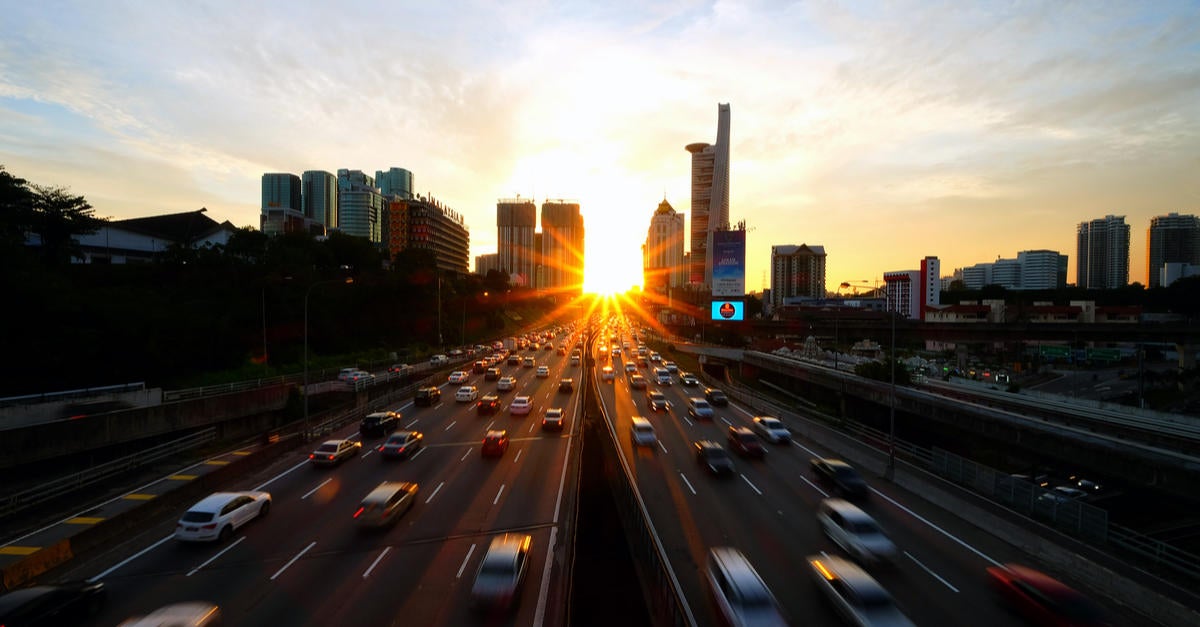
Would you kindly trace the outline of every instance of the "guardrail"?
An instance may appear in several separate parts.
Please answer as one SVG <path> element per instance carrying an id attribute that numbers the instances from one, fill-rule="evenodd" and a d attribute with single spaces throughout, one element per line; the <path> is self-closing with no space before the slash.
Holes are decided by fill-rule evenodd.
<path id="1" fill-rule="evenodd" d="M 167 442 L 152 446 L 135 454 L 126 456 L 61 477 L 45 483 L 4 496 L 0 502 L 0 515 L 7 516 L 37 504 L 61 497 L 81 488 L 97 483 L 119 473 L 149 464 L 215 439 L 216 435 L 216 427 L 210 427 L 201 431 Z"/>
<path id="2" fill-rule="evenodd" d="M 75 398 L 84 398 L 100 394 L 119 393 L 145 390 L 145 382 L 131 383 L 46 393 L 0 398 L 0 407 L 38 403 Z"/>

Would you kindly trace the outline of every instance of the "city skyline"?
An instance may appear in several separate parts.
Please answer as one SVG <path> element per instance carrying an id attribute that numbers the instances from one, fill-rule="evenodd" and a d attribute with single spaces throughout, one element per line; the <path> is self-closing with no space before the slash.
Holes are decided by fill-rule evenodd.
<path id="1" fill-rule="evenodd" d="M 1131 228 L 1129 280 L 1146 283 L 1147 228 L 1155 215 L 1200 213 L 1200 7 L 1185 3 L 996 7 L 935 7 L 919 2 L 857 7 L 722 3 L 525 7 L 470 5 L 375 7 L 371 20 L 383 24 L 422 20 L 421 31 L 361 41 L 355 8 L 265 3 L 248 7 L 168 5 L 147 13 L 135 5 L 69 4 L 51 17 L 26 4 L 10 7 L 0 31 L 0 162 L 14 175 L 86 196 L 102 217 L 127 218 L 208 208 L 210 217 L 257 226 L 262 173 L 347 169 L 374 172 L 397 165 L 416 174 L 419 194 L 433 194 L 461 212 L 472 233 L 471 256 L 497 251 L 494 208 L 497 197 L 578 198 L 587 228 L 588 278 L 603 267 L 628 286 L 640 283 L 643 235 L 658 201 L 690 208 L 690 155 L 679 147 L 713 137 L 713 104 L 729 103 L 739 112 L 731 140 L 729 221 L 748 223 L 746 287 L 763 288 L 772 245 L 822 245 L 828 253 L 828 283 L 878 278 L 936 254 L 946 272 L 1021 250 L 1048 249 L 1071 255 L 1068 276 L 1075 277 L 1075 226 L 1108 214 L 1124 215 Z"/>

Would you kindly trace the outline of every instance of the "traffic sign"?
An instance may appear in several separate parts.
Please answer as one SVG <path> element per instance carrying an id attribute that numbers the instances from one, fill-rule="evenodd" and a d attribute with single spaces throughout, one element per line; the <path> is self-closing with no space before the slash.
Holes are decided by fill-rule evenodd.
<path id="1" fill-rule="evenodd" d="M 1121 358 L 1121 352 L 1119 349 L 1107 348 L 1102 349 L 1087 349 L 1087 355 L 1088 359 L 1100 361 L 1119 361 Z"/>
<path id="2" fill-rule="evenodd" d="M 1057 358 L 1069 358 L 1070 350 L 1067 346 L 1044 345 L 1039 347 L 1039 352 L 1042 357 Z"/>

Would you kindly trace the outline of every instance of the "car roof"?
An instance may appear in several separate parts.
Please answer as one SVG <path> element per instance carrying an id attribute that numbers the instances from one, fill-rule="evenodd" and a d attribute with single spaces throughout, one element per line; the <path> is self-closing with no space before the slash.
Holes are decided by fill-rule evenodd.
<path id="1" fill-rule="evenodd" d="M 502 563 L 514 561 L 519 550 L 523 545 L 527 547 L 532 537 L 524 534 L 511 534 L 507 533 L 496 537 L 491 540 L 488 550 L 484 558 L 484 562 L 497 563 Z"/>
<path id="2" fill-rule="evenodd" d="M 367 501 L 386 501 L 391 495 L 400 490 L 409 491 L 413 482 L 392 482 L 384 481 L 377 486 L 362 500 Z"/>
<path id="3" fill-rule="evenodd" d="M 766 587 L 743 553 L 732 547 L 715 547 L 709 550 L 711 558 L 720 565 L 727 581 L 738 590 L 741 596 L 766 597 L 767 593 Z"/>
<path id="4" fill-rule="evenodd" d="M 245 492 L 218 492 L 209 495 L 190 507 L 188 511 L 210 512 L 214 513 L 220 510 L 220 508 L 231 501 L 244 495 L 251 496 L 251 493 Z"/>
<path id="5" fill-rule="evenodd" d="M 881 596 L 890 599 L 890 596 L 883 587 L 864 570 L 856 564 L 847 559 L 835 556 L 814 555 L 808 557 L 809 564 L 820 564 L 826 572 L 841 580 L 846 586 L 852 589 L 861 597 L 877 598 Z M 821 572 L 821 567 L 816 569 Z"/>
<path id="6" fill-rule="evenodd" d="M 720 444 L 714 441 L 708 440 L 700 440 L 695 443 L 698 448 L 706 450 L 723 449 Z"/>
<path id="7" fill-rule="evenodd" d="M 837 498 L 829 498 L 822 501 L 822 505 L 837 511 L 843 518 L 861 521 L 868 520 L 874 520 L 866 512 L 852 503 L 843 499 Z"/>
<path id="8" fill-rule="evenodd" d="M 489 430 L 485 437 L 488 438 L 492 438 L 507 437 L 507 430 Z"/>
<path id="9" fill-rule="evenodd" d="M 631 418 L 631 422 L 636 426 L 642 425 L 651 426 L 651 424 L 649 420 L 643 417 L 639 416 L 635 416 Z"/>
<path id="10" fill-rule="evenodd" d="M 397 431 L 393 433 L 389 436 L 389 440 L 406 438 L 411 435 L 419 432 L 413 431 L 401 430 L 403 431 Z"/>

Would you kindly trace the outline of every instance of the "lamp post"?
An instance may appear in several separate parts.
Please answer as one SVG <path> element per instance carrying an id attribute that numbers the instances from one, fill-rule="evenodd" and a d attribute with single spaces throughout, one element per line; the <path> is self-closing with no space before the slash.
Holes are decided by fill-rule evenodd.
<path id="1" fill-rule="evenodd" d="M 883 477 L 889 481 L 894 480 L 895 466 L 895 414 L 896 394 L 895 371 L 896 367 L 895 332 L 896 316 L 898 312 L 898 303 L 895 311 L 889 310 L 890 298 L 890 286 L 885 284 L 885 308 L 891 319 L 891 340 L 889 356 L 890 378 L 889 421 L 888 456 L 888 463 Z"/>
<path id="2" fill-rule="evenodd" d="M 834 353 L 835 371 L 839 371 L 839 353 L 838 349 L 840 337 L 839 336 L 840 309 L 842 303 L 840 291 L 851 287 L 850 282 L 842 282 L 837 291 L 837 303 L 835 306 L 835 330 Z"/>
<path id="3" fill-rule="evenodd" d="M 343 279 L 334 279 L 317 281 L 309 285 L 305 292 L 304 303 L 304 350 L 303 361 L 304 365 L 303 370 L 303 408 L 304 436 L 306 439 L 309 435 L 309 416 L 308 399 L 309 395 L 308 384 L 308 306 L 309 298 L 313 289 L 318 285 L 339 282 L 347 284 L 353 284 L 353 278 L 347 278 Z"/>

